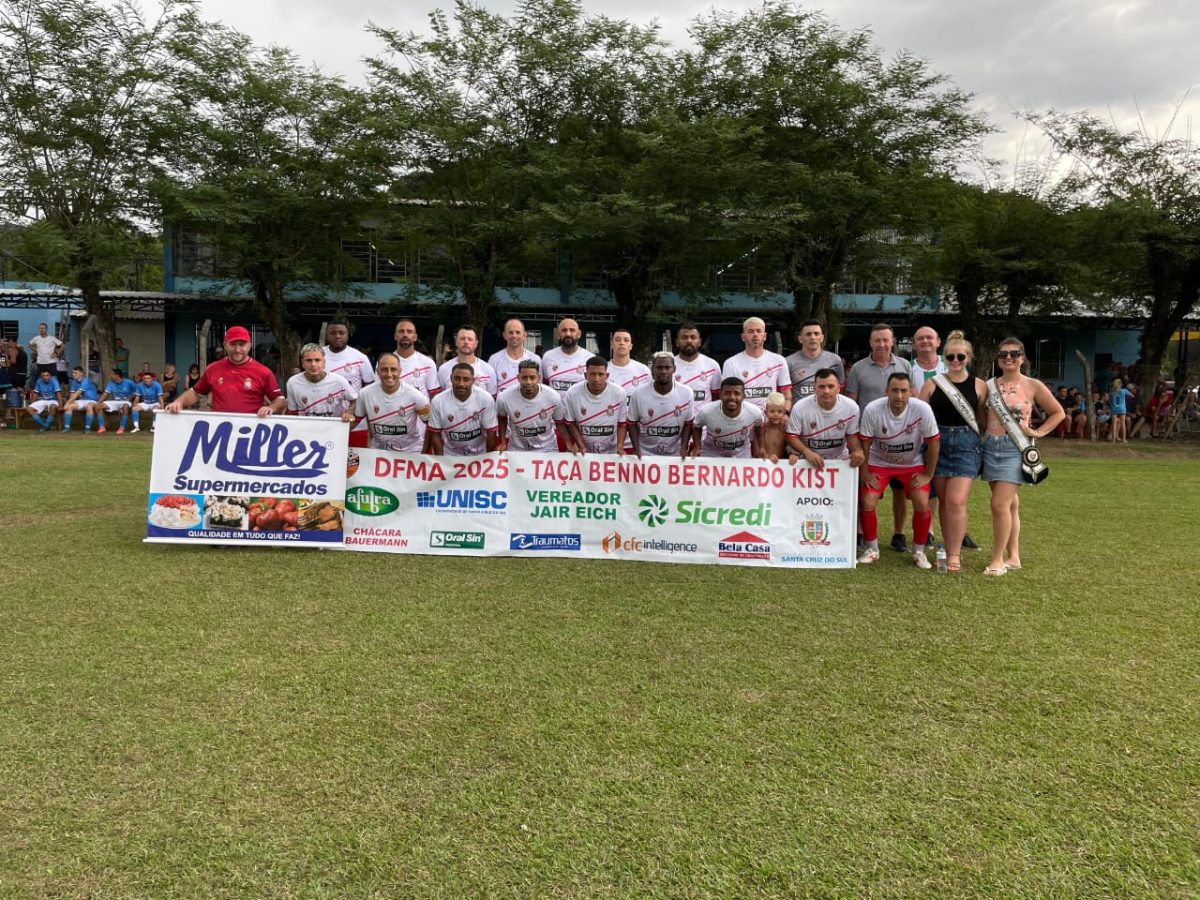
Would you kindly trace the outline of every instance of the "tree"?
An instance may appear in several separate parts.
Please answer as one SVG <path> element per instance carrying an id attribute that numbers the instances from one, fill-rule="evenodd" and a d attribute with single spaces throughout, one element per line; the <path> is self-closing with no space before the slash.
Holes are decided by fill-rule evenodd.
<path id="1" fill-rule="evenodd" d="M 902 227 L 915 219 L 917 227 L 925 227 L 913 213 L 926 201 L 922 193 L 931 176 L 950 172 L 988 127 L 970 107 L 970 98 L 908 53 L 884 62 L 868 31 L 841 32 L 821 13 L 806 11 L 785 0 L 772 0 L 740 16 L 719 12 L 695 20 L 690 32 L 698 47 L 690 59 L 697 108 L 735 116 L 762 145 L 769 168 L 753 197 L 764 213 L 763 247 L 772 250 L 786 269 L 798 317 L 828 319 L 834 287 L 856 246 L 873 230 Z"/>
<path id="2" fill-rule="evenodd" d="M 1150 396 L 1171 338 L 1200 300 L 1200 147 L 1188 139 L 1153 137 L 1141 130 L 1124 132 L 1086 112 L 1072 115 L 1049 113 L 1033 117 L 1060 150 L 1079 163 L 1065 184 L 1073 190 L 1081 211 L 1088 211 L 1100 238 L 1091 244 L 1106 250 L 1094 263 L 1109 275 L 1113 300 L 1131 314 L 1147 317 L 1141 338 L 1142 369 L 1139 378 L 1143 396 Z"/>
<path id="3" fill-rule="evenodd" d="M 220 25 L 205 25 L 204 39 L 179 51 L 187 63 L 175 79 L 176 140 L 172 147 L 173 170 L 155 184 L 157 193 L 170 220 L 198 229 L 215 249 L 222 268 L 222 290 L 238 296 L 248 284 L 255 309 L 272 330 L 279 345 L 281 376 L 298 360 L 299 337 L 292 298 L 297 294 L 319 296 L 351 279 L 339 242 L 359 231 L 374 199 L 383 160 L 366 138 L 367 107 L 362 93 L 316 70 L 300 66 L 287 49 L 255 47 L 247 36 Z"/>
<path id="4" fill-rule="evenodd" d="M 80 290 L 88 313 L 95 317 L 102 366 L 107 370 L 114 361 L 115 313 L 99 296 L 105 273 L 116 261 L 137 255 L 138 231 L 150 230 L 154 217 L 148 191 L 167 131 L 162 100 L 176 64 L 171 49 L 192 34 L 196 23 L 190 0 L 163 0 L 157 19 L 149 22 L 129 0 L 105 4 L 79 0 L 0 0 L 0 202 L 11 219 L 38 222 L 40 237 L 64 263 L 63 271 Z"/>

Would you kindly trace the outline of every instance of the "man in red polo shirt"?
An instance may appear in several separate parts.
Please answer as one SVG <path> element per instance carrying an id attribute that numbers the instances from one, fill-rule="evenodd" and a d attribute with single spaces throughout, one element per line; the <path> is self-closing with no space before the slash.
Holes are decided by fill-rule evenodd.
<path id="1" fill-rule="evenodd" d="M 201 395 L 212 395 L 211 411 L 215 412 L 254 413 L 261 417 L 283 413 L 286 408 L 286 399 L 273 372 L 250 357 L 250 334 L 244 327 L 234 326 L 227 330 L 224 337 L 225 357 L 208 366 L 198 382 L 165 408 L 169 413 L 177 413 L 183 409 L 196 405 Z"/>

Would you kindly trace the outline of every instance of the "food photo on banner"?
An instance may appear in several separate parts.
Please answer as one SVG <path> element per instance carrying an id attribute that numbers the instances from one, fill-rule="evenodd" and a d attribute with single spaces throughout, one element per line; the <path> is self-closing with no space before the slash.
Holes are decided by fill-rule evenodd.
<path id="1" fill-rule="evenodd" d="M 290 546 L 339 546 L 343 543 L 349 426 L 337 418 L 279 416 L 263 418 L 249 414 L 184 412 L 156 417 L 147 514 L 146 542 Z"/>
<path id="2" fill-rule="evenodd" d="M 837 568 L 854 567 L 857 471 L 833 461 L 824 469 L 761 460 L 644 458 L 598 454 L 585 455 L 506 453 L 467 458 L 439 457 L 362 449 L 353 451 L 347 472 L 345 549 L 378 552 L 486 556 L 523 556 L 634 560 L 678 563 Z"/>

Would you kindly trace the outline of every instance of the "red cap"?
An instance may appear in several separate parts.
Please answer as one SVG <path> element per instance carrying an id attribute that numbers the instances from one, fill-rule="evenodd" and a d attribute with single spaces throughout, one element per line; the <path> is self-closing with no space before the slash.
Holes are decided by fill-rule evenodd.
<path id="1" fill-rule="evenodd" d="M 241 326 L 235 326 L 228 329 L 225 333 L 224 340 L 228 342 L 242 341 L 247 343 L 251 340 L 250 335 L 247 329 Z"/>

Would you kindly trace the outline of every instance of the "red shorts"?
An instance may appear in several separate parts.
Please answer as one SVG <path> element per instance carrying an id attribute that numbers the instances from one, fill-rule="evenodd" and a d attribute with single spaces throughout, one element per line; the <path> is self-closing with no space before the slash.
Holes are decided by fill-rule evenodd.
<path id="1" fill-rule="evenodd" d="M 910 496 L 914 490 L 911 483 L 913 476 L 924 473 L 924 466 L 918 466 L 907 468 L 887 468 L 868 465 L 868 471 L 877 477 L 878 485 L 876 489 L 872 490 L 863 484 L 862 490 L 867 493 L 882 495 L 893 480 L 898 482 L 905 495 Z M 930 482 L 915 490 L 926 493 L 930 492 Z"/>

